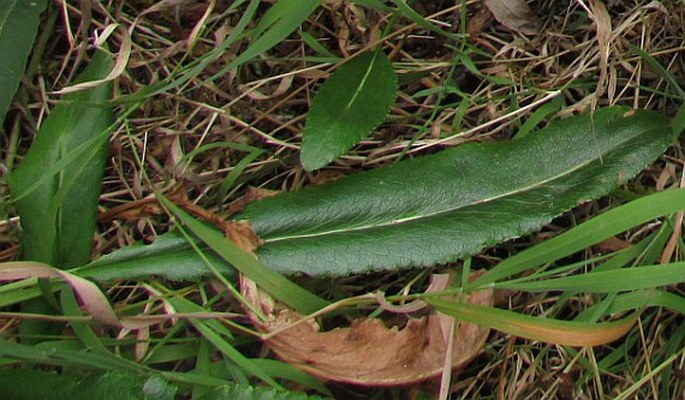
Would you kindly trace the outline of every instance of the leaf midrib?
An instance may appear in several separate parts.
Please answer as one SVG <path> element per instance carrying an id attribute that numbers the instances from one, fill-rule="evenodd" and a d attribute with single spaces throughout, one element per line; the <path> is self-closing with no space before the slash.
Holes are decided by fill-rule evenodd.
<path id="1" fill-rule="evenodd" d="M 355 92 L 350 100 L 347 104 L 344 110 L 344 113 L 348 113 L 359 95 L 366 84 L 369 77 L 377 59 L 378 53 L 374 53 L 371 61 L 368 66 L 366 71 L 355 91 Z"/>
<path id="2" fill-rule="evenodd" d="M 485 199 L 480 199 L 474 202 L 467 204 L 440 210 L 378 223 L 358 226 L 333 229 L 313 233 L 278 236 L 267 238 L 261 238 L 266 243 L 273 243 L 287 240 L 320 237 L 332 234 L 362 231 L 369 229 L 378 228 L 389 227 L 423 219 L 429 218 L 452 213 L 458 210 L 475 205 L 487 204 L 507 197 L 512 196 L 539 188 L 548 183 L 562 178 L 571 174 L 578 170 L 598 161 L 602 162 L 604 155 L 611 152 L 628 141 L 633 140 L 636 136 L 631 136 L 614 145 L 604 152 L 600 148 L 595 154 L 596 156 L 570 169 L 564 170 L 564 172 L 539 181 L 529 185 Z M 641 132 L 638 136 L 641 136 L 650 131 Z"/>

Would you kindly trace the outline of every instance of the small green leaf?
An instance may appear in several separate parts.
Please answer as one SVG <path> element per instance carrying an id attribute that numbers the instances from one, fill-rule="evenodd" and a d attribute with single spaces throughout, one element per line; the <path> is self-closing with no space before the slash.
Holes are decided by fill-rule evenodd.
<path id="1" fill-rule="evenodd" d="M 6 112 L 18 87 L 25 70 L 27 59 L 31 51 L 33 43 L 37 33 L 40 15 L 47 5 L 47 0 L 3 0 L 0 4 L 0 52 L 2 59 L 2 67 L 0 67 L 0 127 L 2 126 Z"/>
<path id="2" fill-rule="evenodd" d="M 325 166 L 336 157 L 348 150 L 364 138 L 383 121 L 395 100 L 397 89 L 397 79 L 389 59 L 380 51 L 363 54 L 340 66 L 323 84 L 315 97 L 304 128 L 301 155 L 302 165 L 308 170 L 314 170 Z"/>
<path id="3" fill-rule="evenodd" d="M 115 121 L 112 109 L 107 103 L 112 95 L 112 85 L 108 83 L 96 87 L 63 96 L 62 101 L 54 109 L 41 127 L 30 149 L 19 166 L 8 178 L 13 197 L 16 201 L 23 231 L 22 250 L 25 259 L 43 262 L 60 267 L 65 267 L 83 264 L 90 258 L 102 177 L 104 172 L 110 125 Z M 102 51 L 97 51 L 89 65 L 75 82 L 99 79 L 106 77 L 113 65 L 109 56 Z M 45 174 L 83 143 L 91 144 L 76 161 L 56 170 L 53 176 L 36 187 L 34 183 L 44 178 Z"/>
<path id="4" fill-rule="evenodd" d="M 283 273 L 304 273 L 312 275 L 340 275 L 374 270 L 414 266 L 425 266 L 448 262 L 476 253 L 485 247 L 535 231 L 558 215 L 580 203 L 604 195 L 636 174 L 661 154 L 674 141 L 669 119 L 652 112 L 615 107 L 597 111 L 592 118 L 587 114 L 558 121 L 532 135 L 514 141 L 490 143 L 470 143 L 432 155 L 404 161 L 318 186 L 280 195 L 250 204 L 236 219 L 251 221 L 256 232 L 266 243 L 255 252 L 265 264 Z"/>

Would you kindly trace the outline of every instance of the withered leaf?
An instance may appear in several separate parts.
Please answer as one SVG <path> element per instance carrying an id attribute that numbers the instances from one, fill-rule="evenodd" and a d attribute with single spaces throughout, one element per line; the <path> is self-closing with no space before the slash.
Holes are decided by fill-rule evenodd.
<path id="1" fill-rule="evenodd" d="M 532 35 L 537 33 L 537 18 L 535 14 L 528 5 L 525 0 L 484 0 L 484 4 L 490 11 L 497 21 L 509 29 L 525 34 Z"/>
<path id="2" fill-rule="evenodd" d="M 244 195 L 230 203 L 226 209 L 226 214 L 231 215 L 240 211 L 244 210 L 247 204 L 256 201 L 261 200 L 265 198 L 274 196 L 281 192 L 262 188 L 256 188 L 249 185 L 246 190 Z"/>
<path id="3" fill-rule="evenodd" d="M 227 238 L 235 243 L 238 247 L 247 252 L 251 253 L 263 243 L 254 231 L 251 225 L 248 221 L 226 221 L 221 225 Z"/>
<path id="4" fill-rule="evenodd" d="M 369 318 L 355 320 L 350 327 L 323 332 L 314 320 L 298 323 L 304 316 L 282 306 L 258 289 L 255 283 L 241 276 L 241 292 L 250 303 L 263 314 L 262 319 L 248 310 L 250 316 L 257 329 L 265 333 L 280 332 L 266 339 L 267 346 L 282 360 L 321 379 L 367 386 L 389 386 L 404 385 L 439 377 L 442 372 L 449 338 L 445 337 L 443 323 L 447 317 L 434 312 L 422 318 L 411 318 L 403 328 L 388 327 L 379 319 Z M 453 350 L 451 355 L 453 372 L 462 369 L 481 352 L 490 330 L 470 323 L 459 323 L 454 332 Z M 464 301 L 474 304 L 493 306 L 493 291 L 489 289 L 469 294 Z"/>

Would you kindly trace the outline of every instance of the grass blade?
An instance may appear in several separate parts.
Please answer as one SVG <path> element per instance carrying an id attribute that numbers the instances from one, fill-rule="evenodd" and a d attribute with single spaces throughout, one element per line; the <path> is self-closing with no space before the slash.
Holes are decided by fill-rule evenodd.
<path id="1" fill-rule="evenodd" d="M 507 277 L 565 257 L 633 227 L 657 218 L 676 212 L 685 208 L 685 189 L 675 189 L 653 194 L 614 208 L 559 235 L 511 257 L 503 261 L 472 283 L 473 287 L 477 287 L 492 283 Z"/>
<path id="2" fill-rule="evenodd" d="M 496 288 L 538 292 L 558 290 L 597 293 L 606 293 L 644 289 L 685 282 L 685 262 L 678 262 L 665 265 L 654 265 L 595 272 L 554 279 L 547 279 L 534 282 L 526 282 L 514 281 L 495 284 Z"/>
<path id="3" fill-rule="evenodd" d="M 203 321 L 191 318 L 189 321 L 202 335 L 206 339 L 230 360 L 244 370 L 259 378 L 270 385 L 276 388 L 282 388 L 275 380 L 251 363 L 252 362 L 231 345 L 216 331 L 210 327 L 210 323 L 218 324 L 218 321 Z M 181 313 L 192 312 L 205 311 L 204 309 L 184 299 L 178 298 L 168 298 L 169 303 Z"/>
<path id="4" fill-rule="evenodd" d="M 520 337 L 556 344 L 572 346 L 593 346 L 609 343 L 621 337 L 630 330 L 636 320 L 635 315 L 617 321 L 602 323 L 591 323 L 571 321 L 562 321 L 524 315 L 511 311 L 444 300 L 436 298 L 427 298 L 426 301 L 442 313 L 463 320 L 511 334 Z"/>
<path id="5" fill-rule="evenodd" d="M 3 124 L 4 118 L 25 71 L 27 60 L 32 48 L 38 29 L 40 15 L 47 5 L 47 0 L 35 0 L 31 1 L 19 0 L 5 0 L 0 5 L 0 54 L 2 54 L 2 67 L 0 71 L 0 128 Z"/>
<path id="6" fill-rule="evenodd" d="M 617 313 L 650 307 L 663 307 L 685 316 L 685 298 L 676 294 L 660 290 L 641 290 L 617 295 L 606 310 L 604 314 L 610 314 Z M 585 316 L 592 315 L 601 304 L 601 303 L 588 308 L 579 314 L 578 318 L 585 318 Z"/>
<path id="7" fill-rule="evenodd" d="M 66 166 L 53 177 L 18 201 L 17 206 L 21 218 L 23 231 L 22 248 L 24 258 L 43 262 L 60 267 L 74 266 L 85 263 L 90 257 L 97 208 L 106 155 L 107 137 L 103 135 L 81 159 Z M 23 193 L 44 175 L 45 171 L 65 157 L 76 147 L 101 132 L 107 130 L 114 120 L 112 109 L 104 104 L 112 97 L 112 84 L 104 84 L 98 87 L 63 96 L 63 102 L 57 105 L 43 125 L 30 149 L 19 166 L 8 178 L 13 196 Z M 112 66 L 111 58 L 102 51 L 97 51 L 92 60 L 76 82 L 102 78 L 108 74 Z"/>
<path id="8" fill-rule="evenodd" d="M 252 36 L 252 41 L 247 49 L 241 53 L 231 62 L 220 71 L 209 79 L 212 80 L 245 63 L 273 47 L 285 39 L 299 27 L 320 4 L 320 0 L 278 0 L 264 15 L 255 29 Z"/>

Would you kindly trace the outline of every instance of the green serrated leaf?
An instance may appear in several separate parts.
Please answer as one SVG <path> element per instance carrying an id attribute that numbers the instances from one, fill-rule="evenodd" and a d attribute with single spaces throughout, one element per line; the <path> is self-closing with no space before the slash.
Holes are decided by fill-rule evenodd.
<path id="1" fill-rule="evenodd" d="M 2 66 L 0 70 L 0 127 L 2 126 L 6 112 L 24 74 L 27 60 L 37 33 L 40 15 L 47 5 L 47 0 L 5 0 L 0 3 L 0 53 L 2 57 Z"/>
<path id="2" fill-rule="evenodd" d="M 363 54 L 340 66 L 326 81 L 321 87 L 315 97 L 305 125 L 301 150 L 301 161 L 306 170 L 313 170 L 323 167 L 364 138 L 383 121 L 395 100 L 397 89 L 397 79 L 389 59 L 380 51 Z"/>
<path id="3" fill-rule="evenodd" d="M 112 108 L 106 104 L 113 94 L 110 82 L 91 89 L 65 95 L 42 125 L 30 149 L 19 166 L 8 178 L 12 194 L 15 198 L 23 229 L 22 250 L 25 259 L 39 261 L 60 267 L 84 264 L 90 257 L 97 207 L 105 165 L 109 128 L 114 120 Z M 114 63 L 105 52 L 98 51 L 76 82 L 93 80 L 106 77 Z M 78 160 L 57 171 L 54 176 L 35 188 L 34 183 L 78 146 L 90 141 L 91 145 Z"/>
<path id="4" fill-rule="evenodd" d="M 97 373 L 84 376 L 65 374 L 60 374 L 24 369 L 0 370 L 0 396 L 4 399 L 26 400 L 41 399 L 63 399 L 88 400 L 92 399 L 115 400 L 173 400 L 178 389 L 157 375 L 147 379 L 135 375 L 119 372 Z"/>
<path id="5" fill-rule="evenodd" d="M 674 140 L 669 120 L 656 113 L 617 107 L 598 110 L 592 117 L 588 114 L 562 120 L 517 141 L 492 143 L 470 143 L 432 155 L 361 173 L 320 186 L 280 195 L 251 204 L 237 219 L 251 221 L 257 233 L 266 242 L 256 253 L 265 264 L 283 273 L 304 273 L 312 275 L 338 275 L 382 269 L 431 265 L 450 261 L 476 253 L 487 246 L 537 230 L 556 216 L 580 203 L 602 196 L 628 180 L 661 154 Z"/>
<path id="6" fill-rule="evenodd" d="M 174 281 L 197 281 L 211 273 L 204 262 L 189 246 L 188 242 L 176 232 L 173 231 L 160 236 L 151 244 L 126 247 L 104 256 L 84 266 L 70 271 L 79 275 L 103 282 L 111 282 L 123 280 L 134 280 L 158 277 Z M 232 266 L 212 252 L 208 251 L 205 255 L 222 274 L 230 276 L 235 272 Z"/>
<path id="7" fill-rule="evenodd" d="M 253 400 L 321 400 L 325 398 L 318 396 L 304 394 L 306 393 L 284 391 L 271 388 L 255 387 L 244 385 L 233 385 L 220 387 L 213 390 L 198 398 L 198 400 L 221 400 L 230 399 Z"/>

